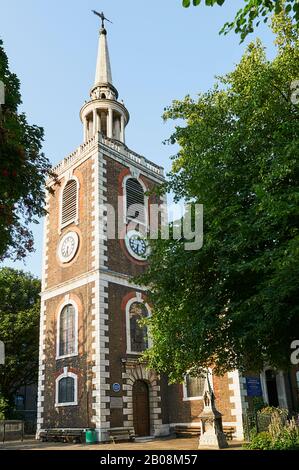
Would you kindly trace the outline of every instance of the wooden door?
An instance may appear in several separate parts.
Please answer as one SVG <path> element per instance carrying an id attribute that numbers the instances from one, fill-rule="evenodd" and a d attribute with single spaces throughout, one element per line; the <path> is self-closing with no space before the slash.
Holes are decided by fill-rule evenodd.
<path id="1" fill-rule="evenodd" d="M 147 383 L 143 381 L 139 380 L 134 383 L 133 389 L 133 413 L 134 427 L 136 436 L 150 436 L 150 421 L 149 398 L 149 391 Z"/>

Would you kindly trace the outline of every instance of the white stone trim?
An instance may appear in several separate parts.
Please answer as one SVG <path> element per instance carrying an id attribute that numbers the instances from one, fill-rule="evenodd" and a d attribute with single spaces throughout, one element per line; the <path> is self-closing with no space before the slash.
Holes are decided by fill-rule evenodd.
<path id="1" fill-rule="evenodd" d="M 126 371 L 124 381 L 126 382 L 123 386 L 123 390 L 126 391 L 126 395 L 123 399 L 124 403 L 126 403 L 126 408 L 123 408 L 123 413 L 125 418 L 124 423 L 124 427 L 133 427 L 134 420 L 133 413 L 133 388 L 134 384 L 137 380 L 141 380 L 147 382 L 149 389 L 150 422 L 150 435 L 159 436 L 161 431 L 160 428 L 162 425 L 162 420 L 157 417 L 161 412 L 160 386 L 157 385 L 158 376 L 153 370 L 149 370 L 142 364 L 137 365 L 126 365 Z"/>
<path id="2" fill-rule="evenodd" d="M 63 407 L 74 406 L 78 405 L 78 377 L 75 373 L 69 372 L 67 367 L 65 367 L 63 373 L 58 376 L 55 381 L 55 407 Z M 72 402 L 60 403 L 59 400 L 59 384 L 60 380 L 64 378 L 67 378 L 70 377 L 74 379 L 74 401 Z"/>
<path id="3" fill-rule="evenodd" d="M 100 275 L 102 279 L 106 280 L 108 282 L 123 286 L 128 287 L 132 289 L 137 289 L 142 291 L 146 291 L 149 289 L 145 286 L 140 286 L 134 283 L 130 283 L 130 276 L 124 275 L 123 276 L 118 273 L 115 272 L 110 270 L 105 271 L 107 272 L 102 272 Z"/>
<path id="4" fill-rule="evenodd" d="M 85 160 L 89 159 L 93 151 L 98 149 L 98 134 L 82 144 L 74 151 L 66 157 L 57 165 L 52 169 L 58 177 L 60 179 L 65 178 L 71 168 L 73 170 L 82 164 Z M 49 178 L 47 184 L 49 187 L 54 184 L 55 184 L 55 180 L 53 178 Z"/>
<path id="5" fill-rule="evenodd" d="M 131 288 L 136 289 L 143 291 L 147 291 L 149 289 L 145 286 L 140 286 L 136 284 L 130 282 L 130 277 L 125 275 L 121 275 L 112 271 L 104 269 L 95 269 L 87 273 L 85 273 L 70 281 L 68 281 L 52 288 L 46 290 L 41 293 L 41 298 L 44 300 L 48 300 L 54 297 L 62 295 L 90 283 L 94 282 L 99 276 L 105 281 Z M 97 249 L 95 244 L 93 244 L 94 248 Z"/>
<path id="6" fill-rule="evenodd" d="M 74 169 L 80 165 L 84 161 L 90 157 L 90 153 L 96 148 L 100 148 L 105 154 L 114 160 L 121 163 L 129 168 L 134 166 L 138 170 L 147 177 L 153 181 L 159 184 L 165 181 L 164 175 L 162 172 L 162 167 L 160 167 L 160 172 L 150 170 L 151 163 L 136 153 L 131 151 L 126 147 L 122 147 L 114 142 L 102 137 L 98 132 L 96 135 L 81 145 L 74 151 L 66 157 L 57 165 L 53 169 L 60 180 L 68 172 L 70 168 Z M 54 180 L 50 178 L 47 182 L 48 187 L 56 183 Z"/>
<path id="7" fill-rule="evenodd" d="M 48 272 L 48 247 L 49 225 L 49 215 L 47 212 L 47 214 L 44 219 L 43 243 L 42 268 L 42 290 L 43 292 L 46 288 Z M 46 200 L 46 205 L 45 209 L 48 211 L 49 209 L 49 193 L 47 193 Z"/>
<path id="8" fill-rule="evenodd" d="M 93 290 L 94 298 L 92 305 L 92 311 L 93 317 L 92 348 L 94 352 L 92 359 L 94 363 L 92 384 L 93 388 L 92 396 L 94 401 L 92 406 L 94 413 L 92 420 L 96 427 L 99 441 L 106 439 L 106 433 L 103 429 L 108 429 L 110 425 L 108 419 L 110 412 L 110 408 L 106 408 L 106 404 L 110 402 L 110 397 L 106 397 L 106 390 L 110 390 L 110 386 L 107 382 L 110 374 L 104 369 L 109 366 L 108 327 L 108 316 L 106 312 L 108 305 L 107 299 L 108 295 L 105 290 L 108 286 L 108 282 L 101 277 L 100 270 L 106 270 L 107 252 L 107 247 L 105 243 L 107 237 L 105 227 L 105 217 L 104 213 L 107 200 L 105 193 L 106 179 L 103 175 L 106 171 L 106 163 L 101 153 L 97 152 L 93 157 L 93 182 L 92 187 L 93 195 L 92 212 L 94 216 L 93 229 L 93 241 L 92 246 L 93 266 L 96 274 L 95 281 L 95 286 Z"/>
<path id="9" fill-rule="evenodd" d="M 54 297 L 62 295 L 85 285 L 93 282 L 97 279 L 99 275 L 97 271 L 91 271 L 78 277 L 73 280 L 66 282 L 53 288 L 47 290 L 41 293 L 42 300 L 48 300 Z"/>
<path id="10" fill-rule="evenodd" d="M 68 298 L 66 298 L 61 306 L 57 317 L 56 328 L 56 360 L 71 357 L 77 356 L 78 354 L 78 307 L 75 301 L 71 300 Z M 60 320 L 61 314 L 64 308 L 68 306 L 68 305 L 72 305 L 74 307 L 75 315 L 75 350 L 72 354 L 66 355 L 61 355 L 59 354 L 60 346 Z"/>
<path id="11" fill-rule="evenodd" d="M 45 315 L 46 309 L 45 302 L 41 300 L 40 328 L 39 347 L 39 361 L 38 384 L 38 389 L 37 412 L 37 437 L 44 422 L 43 418 L 44 402 L 44 387 L 43 383 L 45 379 L 45 338 L 46 326 Z"/>
<path id="12" fill-rule="evenodd" d="M 45 345 L 46 323 L 46 307 L 44 299 L 41 299 L 40 327 L 39 334 L 39 360 L 38 383 L 38 390 L 37 413 L 37 437 L 43 424 L 44 398 L 44 385 L 43 385 L 45 378 Z M 44 220 L 43 247 L 42 274 L 42 292 L 46 287 L 47 283 L 48 265 L 48 246 L 49 224 L 49 214 L 47 214 Z M 47 192 L 46 197 L 46 204 L 45 209 L 48 210 L 49 208 L 49 192 Z"/>
<path id="13" fill-rule="evenodd" d="M 245 390 L 243 388 L 243 382 L 242 377 L 238 370 L 231 371 L 227 373 L 228 379 L 232 379 L 232 383 L 229 384 L 229 390 L 234 392 L 230 399 L 230 403 L 235 406 L 231 410 L 231 415 L 236 417 L 236 421 L 235 425 L 236 429 L 236 439 L 240 440 L 244 440 L 243 419 L 243 411 L 245 411 L 244 407 L 245 403 Z M 242 393 L 244 397 L 244 399 L 242 402 Z"/>
<path id="14" fill-rule="evenodd" d="M 148 162 L 142 157 L 135 154 L 133 155 L 131 151 L 127 150 L 120 151 L 120 147 L 117 143 L 111 142 L 104 138 L 99 141 L 99 145 L 101 149 L 107 156 L 120 163 L 121 163 L 129 168 L 133 168 L 138 171 L 146 177 L 159 184 L 163 183 L 165 180 L 164 175 L 156 173 L 156 172 L 149 170 L 146 166 L 148 163 L 150 166 L 150 162 Z M 132 154 L 134 158 L 130 158 Z M 145 164 L 144 166 L 143 161 Z"/>

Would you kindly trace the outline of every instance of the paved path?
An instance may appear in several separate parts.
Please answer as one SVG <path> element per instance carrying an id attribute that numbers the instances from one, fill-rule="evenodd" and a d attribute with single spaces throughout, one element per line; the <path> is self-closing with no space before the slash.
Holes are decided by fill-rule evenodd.
<path id="1" fill-rule="evenodd" d="M 125 450 L 163 450 L 197 450 L 198 446 L 198 438 L 174 438 L 166 437 L 168 438 L 163 438 L 139 442 L 129 443 L 105 444 L 95 444 L 91 445 L 81 444 L 71 444 L 43 442 L 32 440 L 26 440 L 23 442 L 0 443 L 0 450 L 79 450 L 93 450 L 102 451 L 114 450 L 118 451 Z M 239 442 L 229 441 L 229 448 L 225 450 L 241 450 L 243 445 Z"/>

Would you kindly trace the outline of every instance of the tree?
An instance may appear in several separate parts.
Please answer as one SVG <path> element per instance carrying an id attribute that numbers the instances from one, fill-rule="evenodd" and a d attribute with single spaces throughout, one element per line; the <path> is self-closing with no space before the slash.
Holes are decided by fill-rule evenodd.
<path id="1" fill-rule="evenodd" d="M 0 396 L 11 404 L 15 393 L 22 385 L 29 385 L 37 381 L 38 369 L 39 329 L 39 323 L 40 301 L 39 295 L 41 287 L 39 280 L 35 278 L 30 274 L 9 268 L 2 268 L 0 271 L 0 296 L 1 300 L 0 309 L 0 340 L 4 342 L 5 346 L 5 365 L 0 365 Z"/>
<path id="2" fill-rule="evenodd" d="M 25 257 L 27 253 L 33 251 L 33 241 L 32 234 L 28 225 L 33 222 L 38 223 L 36 219 L 45 214 L 44 205 L 45 192 L 44 187 L 45 180 L 50 173 L 50 163 L 41 151 L 44 133 L 42 128 L 34 125 L 29 125 L 24 113 L 18 114 L 18 108 L 21 103 L 20 84 L 17 76 L 9 71 L 8 60 L 1 41 L 0 42 L 0 80 L 5 84 L 5 104 L 0 105 L 0 261 L 6 258 L 19 259 Z"/>
<path id="3" fill-rule="evenodd" d="M 220 32 L 226 34 L 232 30 L 240 34 L 242 42 L 248 34 L 253 32 L 254 28 L 258 26 L 262 20 L 266 23 L 272 14 L 278 15 L 285 8 L 287 13 L 291 13 L 294 21 L 296 21 L 299 25 L 299 4 L 298 0 L 245 0 L 245 6 L 237 11 L 235 18 L 232 22 L 227 22 Z M 208 6 L 212 6 L 216 5 L 221 6 L 225 3 L 225 0 L 205 0 L 205 4 Z M 183 0 L 183 7 L 190 7 L 191 3 L 195 6 L 199 6 L 202 0 Z"/>
<path id="4" fill-rule="evenodd" d="M 184 120 L 186 125 L 177 125 L 169 141 L 180 146 L 178 154 L 173 157 L 173 164 L 166 189 L 173 191 L 176 198 L 204 205 L 204 241 L 202 250 L 185 252 L 183 240 L 153 240 L 148 270 L 138 281 L 151 287 L 150 300 L 153 306 L 153 314 L 149 324 L 154 344 L 147 354 L 150 365 L 158 371 L 168 374 L 172 381 L 181 380 L 186 372 L 215 365 L 217 372 L 221 373 L 238 368 L 242 370 L 260 370 L 266 363 L 278 368 L 290 367 L 291 341 L 299 338 L 298 276 L 299 239 L 298 232 L 298 185 L 299 109 L 292 85 L 299 76 L 299 48 L 298 31 L 283 14 L 274 21 L 273 28 L 277 35 L 278 54 L 272 62 L 266 59 L 264 49 L 260 41 L 250 44 L 242 59 L 233 72 L 220 79 L 213 89 L 203 94 L 195 101 L 188 96 L 182 101 L 175 101 L 165 113 L 165 119 Z"/>

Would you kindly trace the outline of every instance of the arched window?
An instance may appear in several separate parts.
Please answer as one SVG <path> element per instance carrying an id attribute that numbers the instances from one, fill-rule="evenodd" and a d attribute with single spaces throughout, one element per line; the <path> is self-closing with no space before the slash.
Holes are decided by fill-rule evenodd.
<path id="1" fill-rule="evenodd" d="M 56 382 L 56 406 L 64 406 L 77 405 L 77 375 L 67 371 L 67 368 L 65 368 L 63 374 L 57 377 Z"/>
<path id="2" fill-rule="evenodd" d="M 62 357 L 76 355 L 77 353 L 77 313 L 74 304 L 68 304 L 63 307 L 60 313 L 58 321 L 58 339 L 57 343 L 58 347 L 58 352 L 57 356 Z"/>
<path id="3" fill-rule="evenodd" d="M 142 325 L 142 320 L 148 317 L 148 311 L 145 304 L 141 302 L 135 301 L 130 303 L 127 309 L 127 324 L 128 352 L 141 353 L 148 348 L 148 334 L 146 325 Z"/>
<path id="4" fill-rule="evenodd" d="M 126 182 L 126 209 L 127 219 L 144 224 L 146 223 L 145 216 L 145 199 L 144 190 L 142 186 L 138 180 L 134 178 L 129 178 Z"/>
<path id="5" fill-rule="evenodd" d="M 63 227 L 77 221 L 78 215 L 78 182 L 74 179 L 70 179 L 66 184 L 63 190 L 62 195 L 61 219 L 61 226 Z"/>

